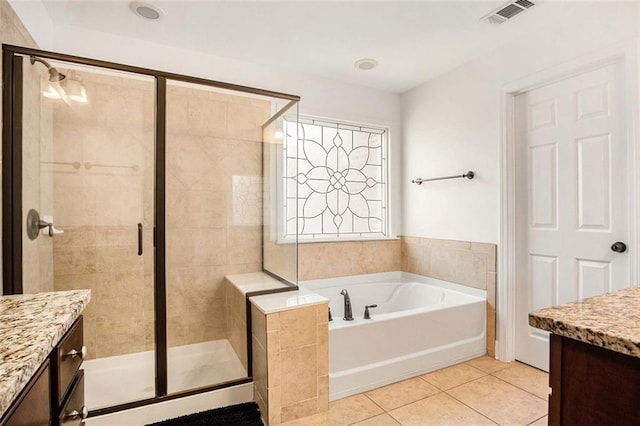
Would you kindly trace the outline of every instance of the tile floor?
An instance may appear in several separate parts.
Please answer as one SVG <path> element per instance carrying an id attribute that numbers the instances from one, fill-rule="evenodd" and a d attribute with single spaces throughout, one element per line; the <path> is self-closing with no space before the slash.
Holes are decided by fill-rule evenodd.
<path id="1" fill-rule="evenodd" d="M 518 362 L 504 363 L 489 357 L 481 357 L 460 364 L 330 403 L 330 411 L 283 424 L 287 426 L 305 426 L 320 425 L 339 426 L 356 425 L 360 426 L 423 425 L 525 425 L 539 426 L 547 424 L 548 374 Z"/>

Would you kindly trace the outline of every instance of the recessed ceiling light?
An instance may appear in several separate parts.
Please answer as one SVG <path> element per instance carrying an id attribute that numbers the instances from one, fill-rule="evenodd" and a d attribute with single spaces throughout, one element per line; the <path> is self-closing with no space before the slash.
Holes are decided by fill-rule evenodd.
<path id="1" fill-rule="evenodd" d="M 155 6 L 144 2 L 132 1 L 129 6 L 131 11 L 138 16 L 150 20 L 157 20 L 161 18 L 163 14 L 162 10 Z"/>
<path id="2" fill-rule="evenodd" d="M 357 69 L 364 70 L 370 70 L 374 68 L 378 65 L 378 61 L 374 59 L 368 58 L 358 59 L 354 64 L 354 65 Z"/>

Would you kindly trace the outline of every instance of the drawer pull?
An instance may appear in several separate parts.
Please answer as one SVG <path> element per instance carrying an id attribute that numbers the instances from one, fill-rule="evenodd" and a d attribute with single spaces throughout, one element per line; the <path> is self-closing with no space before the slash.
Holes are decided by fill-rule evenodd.
<path id="1" fill-rule="evenodd" d="M 77 349 L 73 349 L 63 355 L 65 356 L 69 356 L 73 357 L 77 356 L 81 358 L 79 359 L 84 359 L 87 355 L 87 347 L 83 345 L 80 351 L 75 350 Z"/>
<path id="2" fill-rule="evenodd" d="M 70 412 L 66 415 L 66 418 L 69 418 L 74 419 L 79 417 L 84 420 L 88 417 L 89 412 L 87 407 L 83 406 L 80 410 L 81 411 L 75 410 L 74 410 Z"/>

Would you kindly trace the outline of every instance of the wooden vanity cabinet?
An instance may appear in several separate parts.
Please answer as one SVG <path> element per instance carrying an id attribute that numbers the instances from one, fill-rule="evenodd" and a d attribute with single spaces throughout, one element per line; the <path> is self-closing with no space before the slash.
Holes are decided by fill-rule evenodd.
<path id="1" fill-rule="evenodd" d="M 600 426 L 604 425 L 629 426 L 640 426 L 640 358 L 631 356 L 551 333 L 549 382 L 551 389 L 548 422 L 550 426 L 561 425 Z"/>
<path id="2" fill-rule="evenodd" d="M 83 319 L 81 315 L 52 352 L 53 374 L 55 378 L 52 389 L 53 405 L 55 409 L 53 420 L 55 425 L 80 425 L 87 416 L 88 411 L 84 404 L 84 371 L 80 367 L 86 354 L 87 350 L 83 343 Z"/>
<path id="3" fill-rule="evenodd" d="M 39 426 L 51 424 L 51 397 L 50 374 L 50 363 L 48 358 L 42 365 L 8 410 L 2 422 L 2 426 Z"/>
<path id="4" fill-rule="evenodd" d="M 74 377 L 74 381 L 71 387 L 67 398 L 59 411 L 57 420 L 59 426 L 65 426 L 80 425 L 87 416 L 88 413 L 84 403 L 84 371 L 80 369 Z"/>
<path id="5" fill-rule="evenodd" d="M 74 426 L 82 424 L 88 413 L 84 403 L 84 371 L 79 369 L 86 354 L 86 348 L 83 344 L 83 320 L 81 315 L 63 337 L 14 402 L 9 408 L 0 422 L 0 426 L 41 426 L 45 425 L 62 426 Z"/>

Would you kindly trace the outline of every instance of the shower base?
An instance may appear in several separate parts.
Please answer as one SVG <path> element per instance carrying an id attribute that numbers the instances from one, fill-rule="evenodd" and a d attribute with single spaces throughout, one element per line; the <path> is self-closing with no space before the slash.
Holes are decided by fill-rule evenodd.
<path id="1" fill-rule="evenodd" d="M 155 359 L 154 350 L 130 354 L 89 360 L 83 363 L 85 374 L 85 403 L 90 410 L 151 398 L 155 396 Z M 247 377 L 247 373 L 227 339 L 168 348 L 168 393 L 173 393 Z"/>

